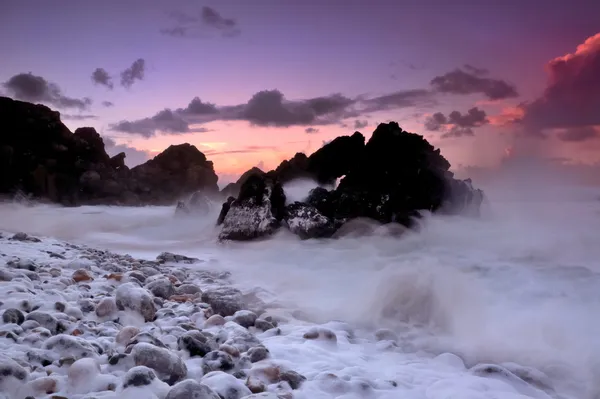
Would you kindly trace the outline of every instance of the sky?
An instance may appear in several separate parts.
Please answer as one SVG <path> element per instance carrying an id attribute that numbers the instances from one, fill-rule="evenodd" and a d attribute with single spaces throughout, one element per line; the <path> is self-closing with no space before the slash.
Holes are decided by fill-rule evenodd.
<path id="1" fill-rule="evenodd" d="M 221 183 L 231 181 L 254 165 L 269 170 L 297 152 L 311 153 L 331 139 L 359 130 L 368 138 L 379 122 L 397 121 L 403 129 L 423 135 L 449 159 L 454 171 L 475 174 L 505 165 L 515 157 L 544 159 L 553 165 L 593 176 L 600 166 L 600 3 L 592 0 L 565 1 L 529 0 L 394 0 L 231 0 L 209 1 L 185 0 L 126 0 L 106 2 L 70 0 L 3 0 L 0 4 L 0 54 L 4 55 L 0 64 L 0 95 L 48 105 L 59 112 L 69 129 L 92 125 L 103 135 L 109 154 L 125 151 L 130 167 L 143 162 L 173 144 L 192 143 L 213 161 Z"/>

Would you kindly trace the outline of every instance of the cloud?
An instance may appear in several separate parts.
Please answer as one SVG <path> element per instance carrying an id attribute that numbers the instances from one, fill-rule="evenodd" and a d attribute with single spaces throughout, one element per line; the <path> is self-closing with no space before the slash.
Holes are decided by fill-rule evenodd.
<path id="1" fill-rule="evenodd" d="M 78 120 L 97 119 L 98 117 L 99 116 L 89 114 L 61 114 L 61 118 L 63 119 L 70 120 Z"/>
<path id="2" fill-rule="evenodd" d="M 575 52 L 558 57 L 550 61 L 546 67 L 549 76 L 547 85 L 542 95 L 537 99 L 529 103 L 522 105 L 523 116 L 521 121 L 529 131 L 557 128 L 568 129 L 580 129 L 586 127 L 600 125 L 600 33 L 590 37 L 577 47 Z M 582 133 L 587 130 L 577 130 L 573 133 L 563 135 L 563 137 L 583 137 L 592 138 L 594 135 Z"/>
<path id="3" fill-rule="evenodd" d="M 141 58 L 133 62 L 131 66 L 120 73 L 121 79 L 121 85 L 126 88 L 130 88 L 134 84 L 136 80 L 140 80 L 140 81 L 144 79 L 145 71 L 145 60 Z"/>
<path id="4" fill-rule="evenodd" d="M 224 37 L 232 37 L 239 36 L 241 31 L 236 20 L 231 18 L 226 18 L 213 8 L 205 6 L 197 13 L 186 13 L 179 11 L 172 12 L 168 15 L 173 21 L 175 25 L 169 28 L 161 29 L 161 33 L 168 36 L 182 38 L 199 38 L 206 37 L 206 34 L 211 31 L 220 33 Z"/>
<path id="5" fill-rule="evenodd" d="M 454 125 L 451 128 L 441 135 L 441 138 L 445 139 L 452 138 L 467 137 L 474 136 L 474 132 L 473 132 L 472 128 L 466 127 L 462 127 Z"/>
<path id="6" fill-rule="evenodd" d="M 445 93 L 462 95 L 473 94 L 482 94 L 491 100 L 499 100 L 517 97 L 518 93 L 515 86 L 503 80 L 485 77 L 481 76 L 488 71 L 470 66 L 464 70 L 460 68 L 440 76 L 435 77 L 429 82 L 434 90 L 441 93 Z"/>
<path id="7" fill-rule="evenodd" d="M 114 87 L 112 80 L 112 78 L 105 69 L 101 68 L 98 68 L 92 73 L 91 78 L 95 85 L 102 85 L 112 90 Z"/>
<path id="8" fill-rule="evenodd" d="M 367 120 L 363 120 L 363 121 L 357 119 L 357 120 L 354 121 L 354 129 L 357 130 L 362 129 L 368 126 L 368 122 Z"/>
<path id="9" fill-rule="evenodd" d="M 489 123 L 486 112 L 476 107 L 473 107 L 463 114 L 458 111 L 453 111 L 447 116 L 440 112 L 435 113 L 425 120 L 425 128 L 430 131 L 438 131 L 443 132 L 441 138 L 454 138 L 466 136 L 473 136 L 474 134 L 473 128 L 479 127 Z"/>
<path id="10" fill-rule="evenodd" d="M 319 129 L 311 127 L 309 127 L 305 129 L 305 133 L 311 134 L 314 133 L 318 133 L 319 131 Z"/>
<path id="11" fill-rule="evenodd" d="M 190 115 L 198 115 L 196 116 L 205 115 L 210 115 L 217 114 L 219 111 L 215 104 L 202 102 L 199 97 L 195 97 L 188 105 L 185 109 L 178 109 L 178 112 L 183 114 Z"/>
<path id="12" fill-rule="evenodd" d="M 111 156 L 113 156 L 123 152 L 126 154 L 125 162 L 130 168 L 136 166 L 145 162 L 151 158 L 151 154 L 147 151 L 141 150 L 131 146 L 124 144 L 117 144 L 115 140 L 111 137 L 103 136 L 103 140 L 105 145 L 105 149 L 107 153 Z"/>
<path id="13" fill-rule="evenodd" d="M 557 132 L 556 136 L 559 140 L 567 142 L 581 142 L 600 137 L 600 131 L 597 127 L 589 126 L 585 126 L 583 127 L 579 127 L 567 129 Z"/>
<path id="14" fill-rule="evenodd" d="M 114 125 L 111 125 L 111 130 L 126 133 L 140 135 L 147 138 L 155 136 L 159 131 L 171 134 L 181 134 L 190 132 L 189 124 L 177 113 L 169 109 L 164 109 L 151 117 L 133 121 L 122 121 Z"/>
<path id="15" fill-rule="evenodd" d="M 412 90 L 407 90 L 399 91 L 370 99 L 364 101 L 367 106 L 365 112 L 375 112 L 398 108 L 402 108 L 423 105 L 427 105 L 429 106 L 437 104 L 430 91 L 422 89 L 414 89 Z"/>
<path id="16" fill-rule="evenodd" d="M 301 126 L 315 129 L 319 126 L 337 124 L 343 124 L 343 120 L 374 112 L 419 106 L 431 106 L 437 103 L 428 90 L 414 90 L 400 91 L 372 98 L 361 96 L 350 98 L 339 93 L 299 100 L 289 100 L 278 90 L 263 90 L 254 94 L 246 103 L 234 105 L 218 106 L 212 103 L 202 101 L 199 97 L 195 97 L 185 108 L 166 109 L 151 117 L 130 121 L 126 120 L 110 125 L 110 130 L 150 137 L 160 132 L 174 134 L 191 132 L 190 126 L 217 121 L 246 121 L 253 126 L 268 127 L 282 127 Z M 355 120 L 355 125 L 362 126 L 366 121 Z"/>
<path id="17" fill-rule="evenodd" d="M 297 101 L 287 101 L 279 90 L 265 90 L 254 94 L 247 104 L 234 108 L 234 115 L 230 118 L 245 120 L 256 126 L 268 126 L 287 127 L 295 125 L 328 124 L 343 117 L 346 110 L 355 101 L 340 94 L 334 94 L 330 96 L 319 97 Z"/>
<path id="18" fill-rule="evenodd" d="M 109 101 L 103 101 L 102 104 L 104 107 L 113 107 L 114 105 L 114 103 Z"/>
<path id="19" fill-rule="evenodd" d="M 3 83 L 3 86 L 11 96 L 17 99 L 30 102 L 36 102 L 43 103 L 64 109 L 73 108 L 81 110 L 85 110 L 90 106 L 92 102 L 90 98 L 73 98 L 64 95 L 59 87 L 55 83 L 49 82 L 41 76 L 37 76 L 30 73 L 23 73 L 12 76 L 7 82 Z"/>

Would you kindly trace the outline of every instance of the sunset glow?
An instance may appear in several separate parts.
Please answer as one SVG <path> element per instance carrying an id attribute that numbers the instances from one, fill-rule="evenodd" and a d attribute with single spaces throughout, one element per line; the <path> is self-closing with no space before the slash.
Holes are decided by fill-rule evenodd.
<path id="1" fill-rule="evenodd" d="M 0 65 L 1 90 L 4 95 L 46 104 L 60 112 L 69 129 L 92 125 L 112 144 L 106 150 L 113 155 L 124 150 L 130 167 L 141 163 L 174 144 L 192 143 L 212 161 L 222 180 L 233 180 L 252 166 L 271 169 L 297 152 L 312 153 L 330 139 L 359 130 L 368 137 L 379 122 L 397 120 L 404 129 L 422 134 L 442 151 L 456 169 L 469 166 L 490 167 L 502 161 L 506 148 L 527 148 L 537 156 L 560 157 L 590 164 L 599 163 L 600 89 L 600 36 L 594 12 L 563 4 L 546 11 L 542 21 L 536 4 L 472 5 L 466 13 L 451 5 L 423 3 L 396 4 L 388 2 L 317 5 L 303 7 L 267 0 L 263 8 L 239 1 L 210 5 L 218 17 L 233 21 L 231 26 L 207 23 L 191 36 L 178 36 L 164 27 L 176 23 L 171 15 L 195 15 L 199 6 L 181 0 L 169 5 L 153 1 L 144 2 L 144 13 L 138 13 L 138 2 L 126 1 L 118 8 L 67 0 L 69 7 L 56 8 L 44 2 L 31 9 L 19 2 L 9 2 L 5 9 L 6 21 L 0 28 L 2 37 L 20 37 L 30 43 L 26 48 L 8 40 L 1 41 L 0 52 L 12 55 Z M 545 28 L 554 23 L 561 26 L 560 36 Z M 48 43 L 60 43 L 64 50 L 58 55 Z M 111 25 L 110 31 L 90 28 Z M 33 91 L 27 81 L 40 85 Z M 111 51 L 92 52 L 95 47 Z"/>

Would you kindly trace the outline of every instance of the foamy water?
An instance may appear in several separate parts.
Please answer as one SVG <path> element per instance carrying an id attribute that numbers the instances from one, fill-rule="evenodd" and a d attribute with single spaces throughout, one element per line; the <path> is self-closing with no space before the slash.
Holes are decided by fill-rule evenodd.
<path id="1" fill-rule="evenodd" d="M 457 217 L 425 217 L 418 232 L 408 233 L 401 238 L 386 234 L 387 227 L 378 227 L 368 236 L 302 241 L 284 231 L 269 240 L 249 243 L 216 243 L 218 230 L 214 225 L 219 206 L 210 216 L 182 219 L 173 218 L 173 207 L 120 208 L 116 207 L 59 208 L 48 206 L 25 207 L 8 203 L 0 206 L 0 230 L 19 231 L 61 239 L 146 258 L 155 258 L 160 252 L 169 251 L 208 260 L 204 267 L 230 271 L 238 289 L 255 292 L 264 300 L 289 311 L 301 309 L 303 316 L 286 326 L 288 334 L 264 339 L 273 355 L 292 364 L 298 372 L 308 376 L 312 384 L 297 397 L 309 398 L 400 397 L 415 398 L 489 398 L 546 397 L 597 398 L 600 393 L 600 300 L 600 236 L 600 203 L 594 190 L 551 190 L 535 197 L 521 190 L 508 197 L 505 186 L 495 197 L 490 190 L 490 210 L 479 221 Z M 555 389 L 545 391 L 509 378 L 477 377 L 468 369 L 479 363 L 492 364 L 513 363 L 545 374 Z M 294 326 L 306 323 L 303 319 L 328 325 L 335 330 L 352 329 L 357 337 L 340 341 L 336 349 L 304 344 L 294 338 Z M 333 382 L 318 373 L 325 371 L 355 377 L 397 381 L 404 391 L 390 391 L 387 396 L 366 391 L 359 395 L 344 381 Z M 399 335 L 403 347 L 385 351 L 373 338 L 374 331 L 387 327 Z M 301 188 L 286 188 L 297 197 Z"/>

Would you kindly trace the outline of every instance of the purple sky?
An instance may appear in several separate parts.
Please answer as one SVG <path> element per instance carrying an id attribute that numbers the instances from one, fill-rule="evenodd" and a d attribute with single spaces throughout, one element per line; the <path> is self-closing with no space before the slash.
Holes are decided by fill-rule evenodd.
<path id="1" fill-rule="evenodd" d="M 368 135 L 379 121 L 398 120 L 405 129 L 421 133 L 441 148 L 456 167 L 489 164 L 501 160 L 517 136 L 514 132 L 562 134 L 564 146 L 547 145 L 550 156 L 595 162 L 600 160 L 585 152 L 600 123 L 592 117 L 581 127 L 566 115 L 560 122 L 552 120 L 552 87 L 547 65 L 555 58 L 575 53 L 578 45 L 600 32 L 600 3 L 592 1 L 420 1 L 364 0 L 294 1 L 290 0 L 180 1 L 123 0 L 116 2 L 4 0 L 0 5 L 0 78 L 0 92 L 15 98 L 45 103 L 62 113 L 69 128 L 92 125 L 108 139 L 112 153 L 127 149 L 129 164 L 135 164 L 170 145 L 188 141 L 206 153 L 226 180 L 254 165 L 270 168 L 297 151 L 312 151 L 335 136 L 359 130 Z M 558 87 L 565 90 L 563 82 L 571 84 L 569 93 L 582 93 L 591 108 L 600 104 L 600 80 L 584 75 L 588 69 L 600 65 L 600 38 L 583 61 L 583 67 L 557 77 Z M 185 110 L 193 97 L 215 105 L 213 113 L 191 114 Z M 500 126 L 498 121 L 516 112 L 521 120 Z M 266 94 L 247 102 L 257 93 L 267 90 Z M 563 131 L 582 127 L 590 132 Z M 280 102 L 274 89 L 282 93 L 285 99 Z M 129 68 L 124 82 L 120 74 Z M 307 100 L 324 97 L 321 103 Z M 156 115 L 166 108 L 172 113 Z"/>

